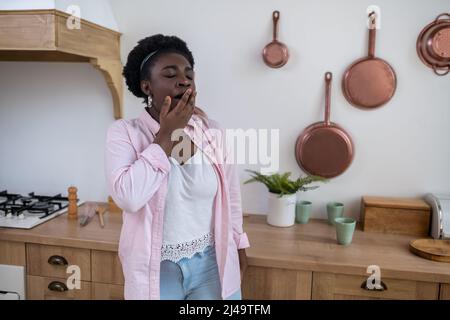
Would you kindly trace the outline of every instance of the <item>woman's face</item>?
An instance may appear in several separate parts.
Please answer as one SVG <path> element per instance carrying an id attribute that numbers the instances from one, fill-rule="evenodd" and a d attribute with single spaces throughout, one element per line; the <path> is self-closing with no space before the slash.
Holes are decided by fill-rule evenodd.
<path id="1" fill-rule="evenodd" d="M 190 88 L 195 92 L 196 88 L 194 77 L 195 75 L 191 65 L 184 56 L 176 53 L 167 53 L 156 58 L 150 71 L 150 80 L 141 80 L 141 89 L 148 95 L 152 96 L 153 105 L 158 113 L 161 111 L 162 104 L 166 96 L 170 96 L 172 100 L 170 110 L 172 110 L 178 103 L 180 99 L 187 89 Z"/>

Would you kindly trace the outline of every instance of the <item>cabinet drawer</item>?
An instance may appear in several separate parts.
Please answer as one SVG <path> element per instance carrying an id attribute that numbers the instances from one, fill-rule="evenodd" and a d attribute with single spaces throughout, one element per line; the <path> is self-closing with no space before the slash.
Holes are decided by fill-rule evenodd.
<path id="1" fill-rule="evenodd" d="M 124 300 L 124 286 L 120 285 L 107 284 L 103 283 L 92 283 L 92 299 L 95 300 Z"/>
<path id="2" fill-rule="evenodd" d="M 32 244 L 27 244 L 27 275 L 50 277 L 65 278 L 71 275 L 66 272 L 68 266 L 77 265 L 80 269 L 80 279 L 83 281 L 91 281 L 91 271 L 90 267 L 91 263 L 90 256 L 90 250 L 86 249 L 42 245 Z"/>
<path id="3" fill-rule="evenodd" d="M 242 285 L 242 291 L 243 299 L 250 300 L 311 300 L 311 294 L 312 272 L 264 267 L 249 266 L 245 273 Z"/>
<path id="4" fill-rule="evenodd" d="M 32 300 L 91 300 L 91 283 L 89 282 L 81 281 L 81 288 L 71 290 L 66 287 L 66 279 L 47 277 L 32 276 L 28 275 L 27 278 L 27 299 Z"/>
<path id="5" fill-rule="evenodd" d="M 116 252 L 112 252 L 92 250 L 92 281 L 94 282 L 111 284 L 124 285 L 124 280 L 123 273 L 120 260 Z"/>
<path id="6" fill-rule="evenodd" d="M 368 277 L 348 275 L 324 273 L 313 273 L 313 285 L 312 298 L 316 300 L 355 300 L 378 299 L 418 300 L 436 300 L 439 296 L 439 284 L 426 282 L 382 278 L 381 280 L 385 285 L 386 289 L 382 291 L 374 291 L 365 289 L 360 286 L 366 283 Z"/>

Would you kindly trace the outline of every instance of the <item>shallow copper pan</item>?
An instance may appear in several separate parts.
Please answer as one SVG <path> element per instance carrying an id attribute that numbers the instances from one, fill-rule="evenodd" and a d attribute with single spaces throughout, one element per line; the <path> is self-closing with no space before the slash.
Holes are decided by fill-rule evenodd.
<path id="1" fill-rule="evenodd" d="M 433 69 L 436 74 L 440 76 L 447 75 L 450 71 L 450 14 L 444 13 L 437 17 L 434 21 L 426 26 L 421 32 L 418 37 L 416 45 L 417 53 L 424 64 Z M 445 19 L 440 19 L 444 17 L 448 17 Z"/>
<path id="2" fill-rule="evenodd" d="M 343 76 L 342 87 L 344 95 L 349 103 L 356 107 L 364 109 L 372 109 L 380 107 L 389 102 L 396 92 L 397 78 L 394 69 L 385 60 L 375 57 L 376 25 L 376 15 L 373 11 L 369 16 L 371 20 L 369 35 L 369 45 L 368 56 L 358 60 L 348 67 Z"/>
<path id="3" fill-rule="evenodd" d="M 326 91 L 325 121 L 315 123 L 307 127 L 298 138 L 296 142 L 295 153 L 298 165 L 307 173 L 327 178 L 333 178 L 343 173 L 350 165 L 354 156 L 354 144 L 349 134 L 341 127 L 335 123 L 330 122 L 331 89 L 332 73 L 328 72 L 325 75 Z"/>
<path id="4" fill-rule="evenodd" d="M 279 11 L 273 11 L 273 41 L 266 46 L 263 51 L 263 59 L 266 64 L 270 67 L 275 68 L 279 68 L 283 66 L 288 62 L 289 58 L 289 51 L 286 45 L 281 42 L 277 40 L 278 28 L 278 23 L 280 16 Z"/>

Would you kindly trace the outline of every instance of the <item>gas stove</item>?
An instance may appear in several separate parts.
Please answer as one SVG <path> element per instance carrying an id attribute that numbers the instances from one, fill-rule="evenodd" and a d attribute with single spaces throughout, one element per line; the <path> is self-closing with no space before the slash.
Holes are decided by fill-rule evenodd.
<path id="1" fill-rule="evenodd" d="M 69 199 L 59 194 L 52 196 L 45 196 L 37 195 L 33 192 L 27 195 L 11 194 L 6 191 L 0 191 L 0 227 L 26 229 L 30 229 L 49 220 L 58 216 L 67 211 Z"/>

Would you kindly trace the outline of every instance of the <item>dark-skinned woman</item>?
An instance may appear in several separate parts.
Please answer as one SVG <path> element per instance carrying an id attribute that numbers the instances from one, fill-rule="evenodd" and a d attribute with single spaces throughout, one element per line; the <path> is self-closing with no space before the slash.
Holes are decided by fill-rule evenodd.
<path id="1" fill-rule="evenodd" d="M 247 265 L 245 251 L 249 244 L 247 236 L 243 231 L 240 186 L 235 165 L 227 158 L 224 130 L 195 104 L 197 94 L 195 82 L 194 59 L 185 42 L 177 37 L 158 34 L 141 40 L 129 54 L 123 73 L 129 90 L 138 98 L 142 98 L 146 105 L 139 118 L 128 120 L 118 120 L 111 125 L 107 134 L 105 164 L 108 190 L 116 203 L 123 211 L 123 222 L 119 245 L 119 254 L 125 278 L 125 299 L 168 299 L 172 300 L 241 299 L 241 279 Z"/>

